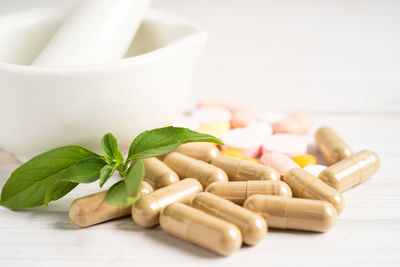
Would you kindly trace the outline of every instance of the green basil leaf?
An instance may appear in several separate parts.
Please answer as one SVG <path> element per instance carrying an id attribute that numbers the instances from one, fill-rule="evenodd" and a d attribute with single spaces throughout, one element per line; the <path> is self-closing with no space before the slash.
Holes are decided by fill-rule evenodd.
<path id="1" fill-rule="evenodd" d="M 142 183 L 144 176 L 144 163 L 140 160 L 136 160 L 128 169 L 125 176 L 125 180 L 115 183 L 108 191 L 106 197 L 106 202 L 113 205 L 122 206 L 126 206 L 131 205 L 136 202 L 139 196 Z"/>
<path id="2" fill-rule="evenodd" d="M 104 155 L 106 159 L 109 163 L 113 163 L 114 159 L 117 163 L 123 163 L 124 159 L 122 155 L 122 154 L 118 148 L 118 146 L 117 139 L 110 133 L 106 133 L 101 140 L 101 147 L 104 153 Z"/>
<path id="3" fill-rule="evenodd" d="M 2 189 L 1 198 L 1 204 L 11 209 L 16 210 L 43 205 L 46 192 L 64 173 L 67 169 L 83 159 L 92 158 L 101 158 L 99 155 L 84 148 L 79 146 L 68 146 L 54 149 L 36 156 L 15 170 L 11 175 Z M 61 193 L 65 188 L 63 190 L 59 189 Z"/>
<path id="4" fill-rule="evenodd" d="M 64 196 L 74 189 L 78 184 L 79 183 L 69 182 L 65 181 L 65 182 L 56 183 L 58 184 L 58 188 L 55 189 L 52 195 L 52 196 L 51 200 L 53 201 L 58 199 Z"/>
<path id="5" fill-rule="evenodd" d="M 144 165 L 142 161 L 143 160 L 135 160 L 132 164 L 128 169 L 126 173 L 125 180 L 125 184 L 127 192 L 128 197 L 134 200 L 135 202 L 139 195 L 140 191 L 145 172 L 144 169 Z"/>
<path id="6" fill-rule="evenodd" d="M 117 168 L 117 166 L 114 166 L 114 167 L 108 164 L 103 167 L 100 172 L 100 177 L 99 181 L 100 183 L 100 187 L 102 187 L 112 175 L 113 175 Z"/>
<path id="7" fill-rule="evenodd" d="M 105 200 L 108 204 L 119 206 L 128 206 L 132 204 L 134 202 L 128 197 L 124 179 L 115 183 L 108 191 Z"/>
<path id="8" fill-rule="evenodd" d="M 223 145 L 222 141 L 212 135 L 204 134 L 193 131 L 186 128 L 176 127 L 168 126 L 170 127 L 159 128 L 143 132 L 136 137 L 132 143 L 130 147 L 128 156 L 127 161 L 152 157 L 159 156 L 170 152 L 176 149 L 182 144 L 190 142 L 211 142 Z"/>
<path id="9" fill-rule="evenodd" d="M 59 187 L 65 186 L 65 184 L 70 182 L 78 184 L 81 183 L 90 183 L 96 181 L 100 176 L 100 172 L 103 167 L 107 164 L 103 159 L 99 158 L 88 158 L 80 161 L 66 169 L 48 189 L 45 195 L 45 203 L 46 207 L 53 198 L 53 194 L 61 188 Z"/>

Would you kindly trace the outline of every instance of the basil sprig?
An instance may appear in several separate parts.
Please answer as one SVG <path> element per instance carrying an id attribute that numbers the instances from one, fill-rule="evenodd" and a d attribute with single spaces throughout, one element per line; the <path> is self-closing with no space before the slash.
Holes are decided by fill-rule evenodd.
<path id="1" fill-rule="evenodd" d="M 196 132 L 185 128 L 169 126 L 146 131 L 138 135 L 131 144 L 126 160 L 118 148 L 117 140 L 111 133 L 107 133 L 101 140 L 101 145 L 104 155 L 102 156 L 80 146 L 67 146 L 54 149 L 36 156 L 16 169 L 11 175 L 2 189 L 0 204 L 14 210 L 46 205 L 51 201 L 57 200 L 71 191 L 80 183 L 91 183 L 98 180 L 101 188 L 111 176 L 118 170 L 123 179 L 115 183 L 108 191 L 106 197 L 106 202 L 113 205 L 126 206 L 133 204 L 138 198 L 144 175 L 144 166 L 141 159 L 158 156 L 169 153 L 182 144 L 190 142 L 211 142 L 219 144 L 223 144 L 219 139 L 213 136 Z"/>

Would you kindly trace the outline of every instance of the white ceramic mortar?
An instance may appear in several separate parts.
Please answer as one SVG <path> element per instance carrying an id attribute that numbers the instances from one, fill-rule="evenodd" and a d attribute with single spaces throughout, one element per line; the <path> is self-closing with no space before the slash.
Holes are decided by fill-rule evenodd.
<path id="1" fill-rule="evenodd" d="M 46 8 L 26 11 L 1 17 L 0 18 L 0 147 L 15 154 L 23 160 L 52 148 L 71 144 L 82 145 L 99 152 L 99 142 L 104 133 L 111 132 L 117 136 L 122 150 L 126 150 L 135 136 L 144 130 L 169 125 L 182 108 L 191 85 L 192 75 L 195 62 L 207 39 L 207 35 L 204 30 L 183 19 L 157 11 L 151 10 L 146 16 L 125 58 L 108 64 L 53 68 L 28 66 L 46 43 L 68 13 L 69 8 Z"/>

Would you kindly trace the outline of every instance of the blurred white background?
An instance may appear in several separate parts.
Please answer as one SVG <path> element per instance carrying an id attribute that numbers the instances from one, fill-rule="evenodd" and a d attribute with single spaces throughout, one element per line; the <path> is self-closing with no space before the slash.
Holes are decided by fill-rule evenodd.
<path id="1" fill-rule="evenodd" d="M 209 41 L 205 50 L 199 61 L 190 98 L 191 105 L 198 99 L 219 97 L 235 99 L 245 103 L 255 103 L 265 109 L 277 109 L 285 111 L 299 110 L 348 113 L 367 113 L 396 114 L 400 113 L 400 1 L 392 0 L 339 0 L 335 1 L 259 0 L 155 0 L 153 6 L 185 17 L 196 22 L 209 31 Z M 34 6 L 70 4 L 79 0 L 0 0 L 0 14 Z"/>

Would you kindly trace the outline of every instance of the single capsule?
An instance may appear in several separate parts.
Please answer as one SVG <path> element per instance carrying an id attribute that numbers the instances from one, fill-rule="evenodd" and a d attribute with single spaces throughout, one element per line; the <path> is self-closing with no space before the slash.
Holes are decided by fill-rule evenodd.
<path id="1" fill-rule="evenodd" d="M 80 227 L 86 227 L 100 223 L 110 220 L 126 216 L 131 214 L 131 206 L 122 207 L 109 204 L 105 202 L 107 191 L 97 193 L 80 198 L 73 201 L 69 209 L 69 217 L 73 223 Z M 143 180 L 141 190 L 141 195 L 148 194 L 153 191 L 152 187 L 148 183 Z"/>
<path id="2" fill-rule="evenodd" d="M 254 180 L 253 180 L 243 181 L 221 182 L 214 183 L 208 186 L 205 191 L 219 196 L 223 198 L 231 201 L 239 205 L 243 205 L 246 199 L 252 195 L 257 194 L 273 195 L 277 195 L 289 197 L 292 197 L 292 192 L 289 186 L 285 183 L 281 181 Z"/>
<path id="3" fill-rule="evenodd" d="M 188 178 L 159 189 L 147 195 L 141 196 L 138 200 L 132 207 L 132 217 L 135 222 L 139 225 L 143 227 L 151 227 L 157 225 L 159 221 L 159 214 L 162 208 L 171 203 L 176 202 L 180 202 L 185 204 L 189 204 L 194 195 L 198 193 L 203 191 L 203 188 L 199 182 L 196 179 Z"/>
<path id="4" fill-rule="evenodd" d="M 245 200 L 244 207 L 261 215 L 262 215 L 267 222 L 268 226 L 272 228 L 287 229 L 321 232 L 325 232 L 331 228 L 336 221 L 337 215 L 335 208 L 329 203 L 325 201 L 306 199 L 282 197 L 283 196 L 261 195 L 254 195 Z"/>
<path id="5" fill-rule="evenodd" d="M 205 162 L 192 158 L 176 152 L 174 152 L 167 155 L 164 160 L 164 163 L 177 173 L 181 179 L 188 178 L 188 177 L 197 179 L 202 185 L 205 188 L 210 184 L 214 182 L 224 181 L 228 181 L 228 178 L 226 174 L 223 170 Z"/>
<path id="6" fill-rule="evenodd" d="M 342 160 L 351 156 L 353 153 L 351 149 L 335 131 L 330 127 L 320 127 L 315 134 L 315 139 L 318 147 L 320 151 L 329 164 L 333 164 L 334 163 Z"/>
<path id="7" fill-rule="evenodd" d="M 333 188 L 323 182 L 315 176 L 300 168 L 295 168 L 288 171 L 283 178 L 284 182 L 288 184 L 292 190 L 294 197 L 304 198 L 309 199 L 314 199 L 327 201 L 335 207 L 337 214 L 341 213 L 344 207 L 344 200 L 342 194 Z"/>
<path id="8" fill-rule="evenodd" d="M 154 157 L 152 158 L 142 159 L 144 164 L 145 172 L 144 180 L 148 182 L 155 190 L 168 185 L 179 181 L 179 176 L 161 161 Z"/>
<path id="9" fill-rule="evenodd" d="M 225 155 L 220 155 L 212 161 L 213 165 L 225 171 L 231 181 L 236 181 L 259 180 L 271 180 L 275 181 L 280 180 L 280 176 L 278 172 L 274 169 L 268 166 L 245 160 Z"/>
<path id="10" fill-rule="evenodd" d="M 178 152 L 187 156 L 200 160 L 210 163 L 209 162 L 216 158 L 219 153 L 219 149 L 215 145 L 211 143 L 199 142 L 193 142 L 195 143 L 190 143 L 184 144 L 180 146 L 176 150 L 176 152 Z"/>
<path id="11" fill-rule="evenodd" d="M 254 245 L 260 241 L 267 233 L 267 226 L 265 220 L 259 215 L 218 196 L 205 192 L 196 195 L 191 202 L 191 206 L 204 212 L 222 219 L 238 226 L 242 234 L 243 242 L 249 245 Z"/>
<path id="12" fill-rule="evenodd" d="M 322 181 L 331 186 L 340 192 L 346 191 L 346 190 L 363 182 L 369 178 L 379 170 L 380 166 L 380 161 L 379 156 L 375 153 L 368 150 L 364 150 L 353 155 L 348 158 L 335 163 L 324 170 L 320 173 L 319 177 Z"/>
<path id="13" fill-rule="evenodd" d="M 237 226 L 216 217 L 210 215 L 186 205 L 179 203 L 172 203 L 161 210 L 160 221 L 161 228 L 166 232 L 182 239 L 208 249 L 224 256 L 228 256 L 241 247 L 242 241 L 241 233 Z"/>

